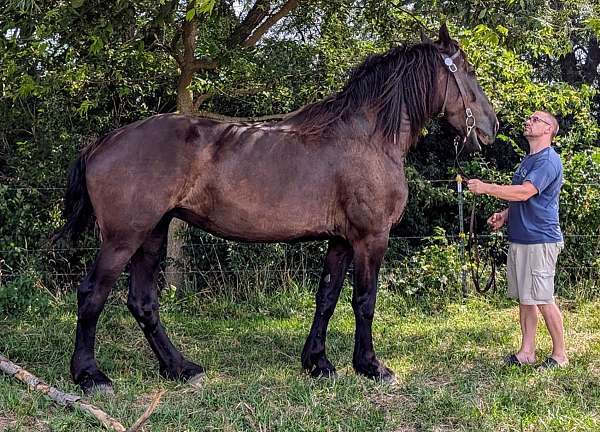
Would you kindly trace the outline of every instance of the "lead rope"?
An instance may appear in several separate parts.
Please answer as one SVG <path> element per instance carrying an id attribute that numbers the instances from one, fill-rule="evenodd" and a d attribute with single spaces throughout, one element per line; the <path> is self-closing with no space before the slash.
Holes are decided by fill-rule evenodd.
<path id="1" fill-rule="evenodd" d="M 469 231 L 466 249 L 469 257 L 469 267 L 472 281 L 476 291 L 481 294 L 488 292 L 493 287 L 494 291 L 496 287 L 496 261 L 498 254 L 498 238 L 494 234 L 490 257 L 491 272 L 486 282 L 485 287 L 481 287 L 479 274 L 481 261 L 479 253 L 479 246 L 476 231 L 476 222 L 475 215 L 477 203 L 476 197 L 474 197 L 470 212 Z M 459 173 L 456 177 L 458 197 L 461 264 L 462 293 L 464 297 L 468 296 L 468 291 L 466 281 L 465 265 L 464 224 L 464 199 L 462 187 L 463 182 L 469 180 L 469 177 L 465 174 L 459 161 L 459 157 L 462 152 L 466 138 L 463 140 L 463 144 L 459 151 L 458 144 L 461 139 L 457 136 L 454 141 L 455 153 L 455 167 Z"/>
<path id="2" fill-rule="evenodd" d="M 467 246 L 469 257 L 471 263 L 470 268 L 472 280 L 476 291 L 481 294 L 488 292 L 493 287 L 494 291 L 496 287 L 496 268 L 497 246 L 497 236 L 493 236 L 493 241 L 489 259 L 491 267 L 491 272 L 483 289 L 479 283 L 480 279 L 480 273 L 479 275 L 480 263 L 479 246 L 476 233 L 475 210 L 476 206 L 474 201 L 471 212 L 469 235 Z"/>

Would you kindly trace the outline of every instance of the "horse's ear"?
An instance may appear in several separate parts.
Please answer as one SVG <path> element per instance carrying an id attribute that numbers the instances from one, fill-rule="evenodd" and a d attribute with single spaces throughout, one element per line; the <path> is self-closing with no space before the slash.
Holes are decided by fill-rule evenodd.
<path id="1" fill-rule="evenodd" d="M 448 46 L 452 44 L 452 40 L 449 34 L 449 32 L 446 23 L 444 22 L 441 26 L 439 32 L 439 40 L 442 46 Z"/>
<path id="2" fill-rule="evenodd" d="M 422 28 L 420 31 L 420 39 L 422 43 L 433 43 L 433 41 L 427 36 L 423 30 Z"/>

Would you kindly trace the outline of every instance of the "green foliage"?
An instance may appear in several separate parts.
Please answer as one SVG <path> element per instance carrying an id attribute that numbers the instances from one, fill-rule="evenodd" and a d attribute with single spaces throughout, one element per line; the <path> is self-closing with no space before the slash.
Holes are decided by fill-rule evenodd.
<path id="1" fill-rule="evenodd" d="M 259 297 L 285 291 L 290 285 L 316 289 L 321 271 L 322 262 L 326 249 L 326 242 L 313 242 L 293 245 L 283 244 L 243 244 L 222 240 L 198 230 L 189 230 L 186 242 L 189 246 L 187 264 L 181 270 L 187 273 L 191 271 L 187 280 L 187 288 L 179 291 L 185 296 L 191 293 L 201 293 L 203 297 L 221 297 L 240 300 L 255 299 Z"/>
<path id="2" fill-rule="evenodd" d="M 458 243 L 450 241 L 445 230 L 435 226 L 433 235 L 426 240 L 425 245 L 421 247 L 412 255 L 397 263 L 386 265 L 385 270 L 382 275 L 382 283 L 390 289 L 409 296 L 417 296 L 417 298 L 433 300 L 440 303 L 453 299 L 461 298 L 461 259 Z"/>
<path id="3" fill-rule="evenodd" d="M 43 287 L 40 283 L 40 275 L 30 271 L 25 271 L 13 278 L 7 283 L 0 283 L 0 316 L 14 316 L 21 315 L 25 313 L 33 315 L 45 313 L 50 304 L 50 297 Z"/>

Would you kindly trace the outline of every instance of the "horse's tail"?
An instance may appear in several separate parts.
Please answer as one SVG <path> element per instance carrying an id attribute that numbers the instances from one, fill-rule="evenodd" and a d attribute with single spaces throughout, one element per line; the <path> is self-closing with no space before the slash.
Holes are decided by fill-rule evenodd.
<path id="1" fill-rule="evenodd" d="M 88 192 L 86 181 L 86 161 L 91 152 L 103 141 L 103 138 L 93 141 L 87 145 L 73 164 L 70 169 L 67 188 L 64 199 L 64 205 L 62 214 L 66 222 L 53 236 L 52 243 L 63 237 L 69 237 L 75 241 L 80 234 L 84 232 L 89 225 L 94 212 Z"/>

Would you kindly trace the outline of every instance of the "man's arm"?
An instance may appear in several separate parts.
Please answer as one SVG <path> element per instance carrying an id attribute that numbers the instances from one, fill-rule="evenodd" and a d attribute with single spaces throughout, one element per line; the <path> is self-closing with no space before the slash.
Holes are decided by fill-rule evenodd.
<path id="1" fill-rule="evenodd" d="M 467 182 L 468 189 L 476 195 L 485 194 L 490 195 L 503 200 L 510 201 L 526 201 L 530 198 L 538 193 L 537 189 L 530 181 L 526 181 L 521 185 L 499 185 L 492 183 L 486 183 L 476 179 L 472 179 Z"/>

